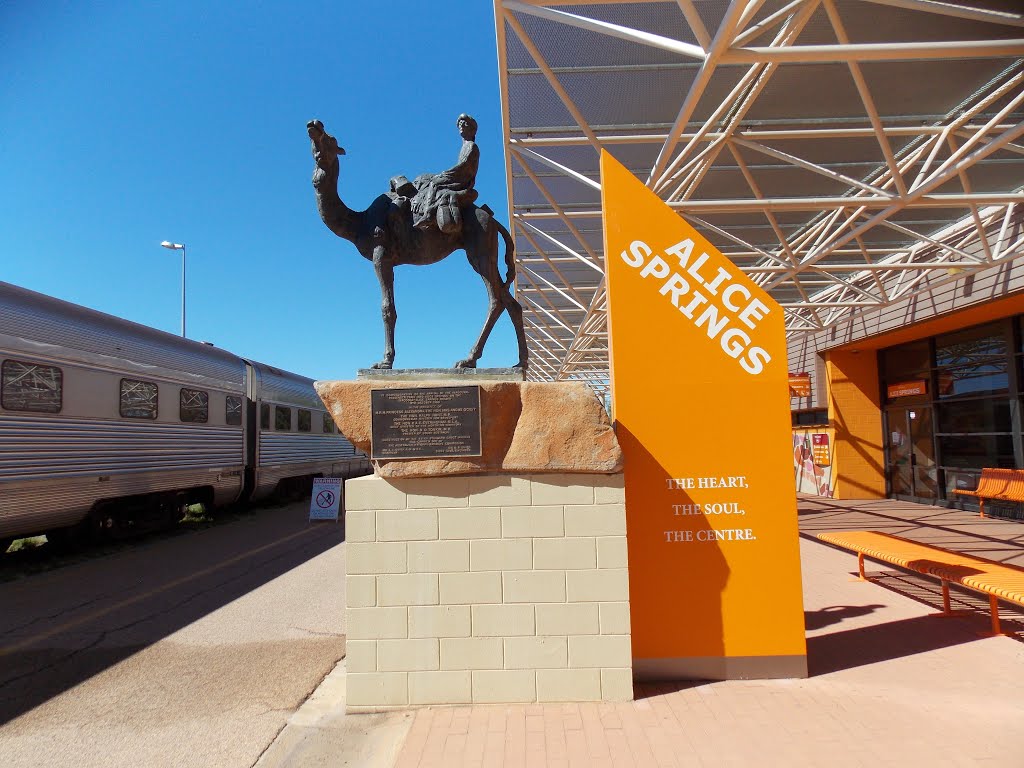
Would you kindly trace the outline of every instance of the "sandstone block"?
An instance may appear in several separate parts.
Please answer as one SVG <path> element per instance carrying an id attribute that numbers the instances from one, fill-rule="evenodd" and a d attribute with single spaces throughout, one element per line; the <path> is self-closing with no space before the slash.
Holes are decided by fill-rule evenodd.
<path id="1" fill-rule="evenodd" d="M 381 606 L 437 605 L 439 599 L 438 575 L 434 573 L 411 573 L 382 575 L 377 577 L 377 604 Z"/>
<path id="2" fill-rule="evenodd" d="M 505 572 L 501 574 L 503 586 L 502 594 L 504 603 L 556 603 L 565 602 L 566 596 L 566 571 L 535 571 Z"/>
<path id="3" fill-rule="evenodd" d="M 475 507 L 496 507 L 526 505 L 531 504 L 531 494 L 530 483 L 527 478 L 504 475 L 483 475 L 469 478 L 470 506 Z"/>
<path id="4" fill-rule="evenodd" d="M 567 599 L 572 602 L 628 601 L 628 569 L 602 569 L 597 570 L 567 571 L 566 576 L 566 585 Z"/>
<path id="5" fill-rule="evenodd" d="M 600 630 L 599 613 L 599 606 L 595 603 L 570 603 L 568 604 L 545 604 L 536 606 L 536 623 L 538 635 L 577 635 L 598 634 Z"/>
<path id="6" fill-rule="evenodd" d="M 528 570 L 533 568 L 533 541 L 529 539 L 505 539 L 471 541 L 471 570 L 478 571 Z"/>
<path id="7" fill-rule="evenodd" d="M 503 642 L 501 638 L 441 638 L 440 643 L 440 665 L 442 670 L 472 670 L 487 669 L 498 670 L 503 668 Z"/>
<path id="8" fill-rule="evenodd" d="M 563 637 L 505 637 L 504 642 L 504 663 L 506 669 L 530 669 L 563 668 L 568 667 L 567 638 Z"/>
<path id="9" fill-rule="evenodd" d="M 439 535 L 440 539 L 496 539 L 501 537 L 501 525 L 500 510 L 496 508 L 438 508 Z"/>
<path id="10" fill-rule="evenodd" d="M 517 473 L 616 473 L 622 470 L 623 457 L 604 407 L 587 386 L 577 382 L 524 382 L 480 381 L 481 396 L 482 456 L 432 459 L 375 460 L 375 469 L 380 478 L 408 478 L 500 472 Z M 452 386 L 452 381 L 393 381 L 364 379 L 355 381 L 315 382 L 317 391 L 342 433 L 360 450 L 370 454 L 370 391 L 375 389 Z M 361 489 L 356 494 L 354 509 L 383 509 L 386 505 L 366 499 Z M 592 491 L 586 500 L 553 503 L 593 504 L 594 496 Z"/>
<path id="11" fill-rule="evenodd" d="M 372 575 L 348 575 L 346 579 L 346 604 L 348 608 L 372 607 L 376 605 L 376 577 Z"/>
<path id="12" fill-rule="evenodd" d="M 501 573 L 497 572 L 443 573 L 439 575 L 440 587 L 440 604 L 459 604 L 500 603 L 502 599 Z"/>
<path id="13" fill-rule="evenodd" d="M 599 669 L 538 669 L 537 674 L 537 687 L 538 701 L 545 702 L 596 701 L 601 699 L 601 678 Z"/>
<path id="14" fill-rule="evenodd" d="M 627 668 L 623 669 L 601 669 L 601 680 L 602 700 L 610 702 L 624 702 L 634 700 L 632 669 Z"/>
<path id="15" fill-rule="evenodd" d="M 377 661 L 378 669 L 383 672 L 393 672 L 439 670 L 439 651 L 438 640 L 433 638 L 422 639 L 405 639 L 379 640 L 377 646 Z"/>
<path id="16" fill-rule="evenodd" d="M 408 543 L 408 567 L 410 572 L 464 572 L 469 570 L 470 558 L 470 541 L 418 541 Z"/>
<path id="17" fill-rule="evenodd" d="M 408 682 L 410 704 L 416 705 L 439 704 L 466 704 L 472 702 L 472 680 L 471 671 L 410 672 Z"/>
<path id="18" fill-rule="evenodd" d="M 350 708 L 385 707 L 408 705 L 408 685 L 406 673 L 393 673 L 374 672 L 370 673 L 346 673 L 346 706 Z"/>
<path id="19" fill-rule="evenodd" d="M 474 703 L 519 703 L 536 701 L 536 673 L 532 670 L 510 670 L 484 671 L 472 672 L 472 691 Z"/>
<path id="20" fill-rule="evenodd" d="M 386 509 L 403 509 L 406 505 L 406 497 L 404 493 L 382 478 L 374 476 L 356 478 L 345 480 L 345 504 L 346 512 L 351 511 Z"/>
<path id="21" fill-rule="evenodd" d="M 380 510 L 376 512 L 376 532 L 378 541 L 393 541 L 436 540 L 438 536 L 438 517 L 436 508 L 424 509 Z"/>
<path id="22" fill-rule="evenodd" d="M 500 637 L 530 635 L 535 635 L 534 605 L 477 605 L 472 607 L 472 632 L 475 637 Z"/>
<path id="23" fill-rule="evenodd" d="M 410 606 L 409 611 L 409 638 L 417 638 L 470 637 L 472 625 L 470 605 L 442 605 L 440 606 Z"/>
<path id="24" fill-rule="evenodd" d="M 551 538 L 549 539 L 537 539 L 534 543 L 534 567 L 540 570 L 567 569 L 594 569 L 597 565 L 595 538 Z"/>

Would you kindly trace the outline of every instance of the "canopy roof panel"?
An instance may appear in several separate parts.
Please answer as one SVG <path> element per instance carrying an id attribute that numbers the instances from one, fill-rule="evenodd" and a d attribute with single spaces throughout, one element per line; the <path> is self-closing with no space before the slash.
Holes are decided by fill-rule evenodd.
<path id="1" fill-rule="evenodd" d="M 881 307 L 1024 256 L 1024 17 L 1016 0 L 671 0 L 637 3 L 630 0 L 495 0 L 510 207 L 518 261 L 517 294 L 524 306 L 531 356 L 530 379 L 586 381 L 600 393 L 609 387 L 598 154 L 605 148 L 785 307 L 788 334 L 820 331 L 861 308 Z"/>

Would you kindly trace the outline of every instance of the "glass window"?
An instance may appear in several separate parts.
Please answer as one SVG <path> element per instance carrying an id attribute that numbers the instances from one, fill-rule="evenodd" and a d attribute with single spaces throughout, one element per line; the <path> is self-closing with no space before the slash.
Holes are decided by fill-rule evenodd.
<path id="1" fill-rule="evenodd" d="M 242 424 L 242 397 L 227 395 L 225 402 L 225 420 L 227 425 L 238 426 Z"/>
<path id="2" fill-rule="evenodd" d="M 962 436 L 938 436 L 942 466 L 979 468 L 990 467 L 1015 467 L 1012 435 L 982 435 L 975 434 Z"/>
<path id="3" fill-rule="evenodd" d="M 280 431 L 289 431 L 291 428 L 291 409 L 286 407 L 279 406 L 275 406 L 275 430 Z"/>
<path id="4" fill-rule="evenodd" d="M 982 399 L 942 403 L 938 408 L 938 433 L 974 433 L 1011 432 L 1012 428 L 1009 401 L 1004 399 Z"/>
<path id="5" fill-rule="evenodd" d="M 206 423 L 208 419 L 209 394 L 205 391 L 182 388 L 180 392 L 180 405 L 179 412 L 181 421 L 191 423 Z"/>
<path id="6" fill-rule="evenodd" d="M 927 340 L 923 340 L 890 348 L 883 351 L 882 369 L 884 377 L 887 383 L 895 383 L 903 380 L 927 378 L 927 372 L 930 367 L 929 349 Z"/>
<path id="7" fill-rule="evenodd" d="M 261 404 L 260 413 L 260 425 L 262 430 L 270 430 L 271 426 L 270 421 L 270 405 L 265 403 Z"/>
<path id="8" fill-rule="evenodd" d="M 5 360 L 0 368 L 0 404 L 5 409 L 47 413 L 59 413 L 62 406 L 63 371 L 58 367 L 10 360 Z"/>
<path id="9" fill-rule="evenodd" d="M 298 409 L 297 414 L 297 427 L 299 432 L 311 432 L 311 412 L 304 409 Z"/>
<path id="10" fill-rule="evenodd" d="M 156 419 L 158 414 L 158 388 L 156 384 L 150 382 L 126 379 L 121 379 L 120 384 L 119 411 L 120 415 L 125 418 Z"/>
<path id="11" fill-rule="evenodd" d="M 1005 359 L 998 359 L 967 366 L 953 367 L 939 370 L 937 374 L 939 398 L 943 398 L 969 394 L 978 394 L 988 392 L 1007 392 L 1009 387 L 1008 367 Z"/>
<path id="12" fill-rule="evenodd" d="M 994 357 L 1005 357 L 1007 352 L 1007 342 L 1000 325 L 987 324 L 936 337 L 936 363 L 939 367 L 950 365 L 975 365 Z"/>
<path id="13" fill-rule="evenodd" d="M 331 417 L 328 413 L 322 413 L 322 429 L 323 433 L 327 434 L 334 433 L 335 425 Z"/>

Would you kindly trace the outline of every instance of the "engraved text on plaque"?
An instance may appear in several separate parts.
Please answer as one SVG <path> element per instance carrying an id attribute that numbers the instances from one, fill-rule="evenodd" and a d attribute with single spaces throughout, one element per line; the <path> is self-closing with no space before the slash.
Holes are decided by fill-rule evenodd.
<path id="1" fill-rule="evenodd" d="M 444 387 L 371 390 L 371 458 L 379 459 L 457 457 L 481 456 L 480 386 Z"/>

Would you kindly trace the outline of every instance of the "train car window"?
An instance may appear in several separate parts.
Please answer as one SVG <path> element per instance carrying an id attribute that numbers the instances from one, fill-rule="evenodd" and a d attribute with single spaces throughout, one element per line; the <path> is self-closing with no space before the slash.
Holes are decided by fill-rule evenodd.
<path id="1" fill-rule="evenodd" d="M 63 374 L 61 368 L 13 360 L 5 360 L 0 367 L 0 404 L 4 409 L 48 413 L 60 413 L 62 406 Z"/>
<path id="2" fill-rule="evenodd" d="M 298 432 L 311 432 L 311 412 L 303 409 L 298 409 L 297 419 Z"/>
<path id="3" fill-rule="evenodd" d="M 323 433 L 329 434 L 334 433 L 335 425 L 331 417 L 327 412 L 322 414 L 323 419 L 322 428 Z"/>
<path id="4" fill-rule="evenodd" d="M 261 414 L 261 429 L 269 431 L 271 427 L 270 418 L 270 408 L 269 404 L 261 404 L 260 412 Z"/>
<path id="5" fill-rule="evenodd" d="M 156 384 L 151 382 L 127 379 L 120 379 L 119 416 L 126 418 L 135 418 L 156 420 L 158 413 L 158 388 Z"/>
<path id="6" fill-rule="evenodd" d="M 290 431 L 291 427 L 291 409 L 286 407 L 279 406 L 275 406 L 275 430 L 280 431 Z"/>
<path id="7" fill-rule="evenodd" d="M 226 425 L 239 426 L 242 424 L 242 398 L 236 396 L 226 395 L 225 406 L 226 410 L 225 415 Z"/>
<path id="8" fill-rule="evenodd" d="M 205 391 L 182 388 L 180 392 L 180 421 L 192 423 L 207 423 L 209 414 L 209 394 Z"/>

